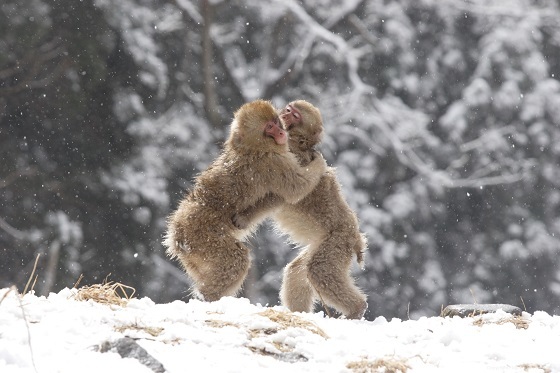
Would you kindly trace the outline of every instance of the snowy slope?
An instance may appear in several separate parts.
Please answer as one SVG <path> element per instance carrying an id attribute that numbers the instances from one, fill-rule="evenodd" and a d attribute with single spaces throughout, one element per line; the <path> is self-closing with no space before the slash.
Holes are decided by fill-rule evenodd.
<path id="1" fill-rule="evenodd" d="M 328 318 L 321 314 L 291 314 L 281 307 L 266 307 L 250 304 L 247 299 L 225 298 L 213 303 L 176 301 L 168 304 L 156 304 L 147 298 L 130 300 L 124 307 L 74 299 L 75 289 L 66 289 L 47 298 L 28 294 L 22 297 L 14 290 L 1 289 L 0 297 L 0 373 L 23 372 L 155 372 L 165 370 L 169 372 L 381 372 L 482 372 L 560 372 L 560 317 L 540 312 L 524 313 L 521 319 L 514 320 L 504 312 L 464 319 L 435 317 L 404 321 L 379 317 L 373 321 L 354 321 Z M 136 346 L 136 358 L 120 356 L 118 344 L 124 341 Z"/>

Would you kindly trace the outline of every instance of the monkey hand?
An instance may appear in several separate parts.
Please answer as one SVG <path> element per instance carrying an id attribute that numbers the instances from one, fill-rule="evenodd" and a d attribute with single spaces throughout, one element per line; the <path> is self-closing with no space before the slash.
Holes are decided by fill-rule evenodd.
<path id="1" fill-rule="evenodd" d="M 323 173 L 327 170 L 328 165 L 327 165 L 326 161 L 320 152 L 314 150 L 313 154 L 313 158 L 311 162 L 309 163 L 307 167 L 312 170 L 316 172 Z"/>
<path id="2" fill-rule="evenodd" d="M 365 265 L 363 255 L 364 257 L 364 252 L 362 251 L 357 251 L 356 253 L 356 257 L 358 265 L 360 268 L 360 269 L 364 270 L 365 269 Z"/>
<path id="3" fill-rule="evenodd" d="M 249 220 L 246 215 L 241 212 L 236 212 L 232 217 L 232 222 L 234 226 L 238 229 L 246 229 L 249 225 Z"/>
<path id="4" fill-rule="evenodd" d="M 356 243 L 354 246 L 354 250 L 359 267 L 360 267 L 363 271 L 365 267 L 364 260 L 364 256 L 365 252 L 368 248 L 367 243 L 367 238 L 364 234 L 360 233 L 358 237 L 356 239 Z"/>

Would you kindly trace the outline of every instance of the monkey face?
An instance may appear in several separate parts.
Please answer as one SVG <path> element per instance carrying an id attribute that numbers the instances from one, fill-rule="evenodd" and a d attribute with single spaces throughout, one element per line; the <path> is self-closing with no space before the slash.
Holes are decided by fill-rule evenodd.
<path id="1" fill-rule="evenodd" d="M 286 131 L 285 131 L 279 118 L 277 117 L 273 120 L 269 121 L 265 123 L 264 128 L 264 136 L 272 137 L 277 144 L 282 145 L 286 144 L 288 137 Z"/>
<path id="2" fill-rule="evenodd" d="M 304 100 L 297 100 L 290 103 L 279 112 L 281 119 L 286 123 L 286 127 L 289 133 L 289 143 L 292 150 L 306 151 L 312 148 L 321 141 L 323 129 L 322 118 L 319 110 L 315 106 Z"/>
<path id="3" fill-rule="evenodd" d="M 295 102 L 290 102 L 285 108 L 280 111 L 280 116 L 286 125 L 287 130 L 290 131 L 294 125 L 300 124 L 302 118 L 302 114 L 295 106 Z"/>

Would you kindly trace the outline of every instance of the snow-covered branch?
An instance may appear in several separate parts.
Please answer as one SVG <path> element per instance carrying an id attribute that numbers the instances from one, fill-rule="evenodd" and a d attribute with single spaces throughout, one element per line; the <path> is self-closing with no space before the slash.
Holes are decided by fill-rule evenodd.
<path id="1" fill-rule="evenodd" d="M 342 3 L 335 11 L 331 12 L 329 18 L 323 23 L 323 27 L 330 30 L 334 25 L 347 16 L 354 12 L 365 0 L 347 0 Z"/>
<path id="2" fill-rule="evenodd" d="M 437 184 L 446 188 L 454 188 L 477 187 L 501 184 L 509 184 L 517 182 L 523 179 L 524 173 L 512 172 L 500 172 L 494 175 L 489 175 L 489 173 L 477 174 L 476 170 L 470 177 L 462 178 L 453 177 L 452 173 L 442 169 L 437 169 L 420 156 L 409 143 L 402 141 L 392 126 L 402 120 L 411 120 L 402 117 L 402 111 L 389 106 L 384 102 L 376 100 L 374 106 L 378 115 L 371 115 L 372 121 L 390 143 L 395 155 L 400 162 L 407 167 L 426 178 L 435 181 Z M 465 149 L 471 150 L 485 141 L 482 137 L 472 142 L 468 143 Z M 413 119 L 420 123 L 427 118 L 418 116 Z M 511 128 L 505 128 L 499 133 L 503 134 L 511 130 Z"/>
<path id="3" fill-rule="evenodd" d="M 370 86 L 362 80 L 358 72 L 359 65 L 359 61 L 363 54 L 363 52 L 352 47 L 348 43 L 345 39 L 329 30 L 319 23 L 305 11 L 301 5 L 294 1 L 276 0 L 286 6 L 296 17 L 300 19 L 301 23 L 307 26 L 309 33 L 317 38 L 328 42 L 334 45 L 339 55 L 333 57 L 341 59 L 345 61 L 348 68 L 348 76 L 353 85 L 354 89 L 359 92 L 370 92 L 375 91 L 374 87 Z"/>
<path id="4" fill-rule="evenodd" d="M 188 15 L 195 21 L 199 23 L 203 23 L 203 18 L 198 9 L 192 2 L 193 1 L 185 0 L 176 0 L 177 5 L 182 9 L 187 12 Z"/>
<path id="5" fill-rule="evenodd" d="M 544 18 L 550 18 L 555 17 L 556 11 L 553 1 L 545 7 L 536 7 L 523 0 L 509 1 L 506 3 L 502 1 L 472 0 L 444 0 L 442 5 L 446 4 L 467 13 L 477 13 L 486 16 L 490 16 L 494 15 L 518 18 L 525 18 L 529 14 Z"/>
<path id="6" fill-rule="evenodd" d="M 463 152 L 469 152 L 494 140 L 496 136 L 502 137 L 504 135 L 513 133 L 515 130 L 514 126 L 509 125 L 503 127 L 491 129 L 487 131 L 481 136 L 476 139 L 464 143 L 460 145 L 460 150 Z"/>

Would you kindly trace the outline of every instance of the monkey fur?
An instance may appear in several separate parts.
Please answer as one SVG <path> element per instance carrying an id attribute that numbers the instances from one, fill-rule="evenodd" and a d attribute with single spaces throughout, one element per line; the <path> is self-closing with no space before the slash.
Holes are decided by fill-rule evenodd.
<path id="1" fill-rule="evenodd" d="M 193 282 L 194 294 L 203 300 L 214 301 L 224 296 L 233 296 L 239 291 L 250 267 L 249 250 L 241 241 L 253 232 L 260 220 L 265 218 L 266 209 L 262 214 L 256 214 L 247 220 L 244 228 L 240 229 L 233 225 L 232 218 L 236 213 L 256 204 L 269 194 L 278 196 L 288 203 L 297 203 L 316 186 L 327 167 L 325 160 L 319 154 L 305 167 L 300 166 L 294 154 L 289 151 L 285 129 L 276 109 L 268 101 L 258 100 L 244 105 L 235 113 L 228 138 L 219 157 L 204 171 L 196 177 L 193 189 L 187 194 L 169 218 L 164 244 L 170 256 L 179 260 Z"/>
<path id="2" fill-rule="evenodd" d="M 355 284 L 350 275 L 351 260 L 355 255 L 359 264 L 363 267 L 363 253 L 367 247 L 366 237 L 360 233 L 357 216 L 351 209 L 343 197 L 335 173 L 335 169 L 329 167 L 314 190 L 296 204 L 286 203 L 277 197 L 272 196 L 234 216 L 234 225 L 245 226 L 252 215 L 261 216 L 262 210 L 269 212 L 273 208 L 272 217 L 280 231 L 288 234 L 291 240 L 303 248 L 297 257 L 285 267 L 280 296 L 282 304 L 292 311 L 311 312 L 315 301 L 320 300 L 343 314 L 350 319 L 361 319 L 367 308 L 366 296 Z M 313 148 L 321 141 L 322 129 L 322 120 L 320 112 L 316 107 L 304 100 L 299 100 L 289 104 L 280 112 L 289 132 L 289 143 L 291 151 L 297 156 L 302 165 L 307 164 L 317 153 Z"/>

